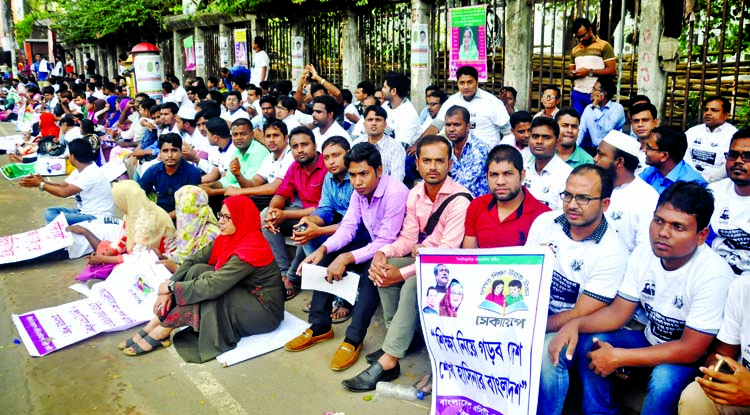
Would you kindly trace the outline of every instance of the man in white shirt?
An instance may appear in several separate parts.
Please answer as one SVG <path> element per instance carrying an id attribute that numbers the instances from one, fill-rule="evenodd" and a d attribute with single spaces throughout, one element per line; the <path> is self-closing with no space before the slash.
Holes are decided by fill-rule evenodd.
<path id="1" fill-rule="evenodd" d="M 720 96 L 712 96 L 706 99 L 704 106 L 704 123 L 690 128 L 686 133 L 688 145 L 685 161 L 692 166 L 709 182 L 714 182 L 726 178 L 724 169 L 725 159 L 724 154 L 729 148 L 729 143 L 733 134 L 737 131 L 737 128 L 727 122 L 731 109 L 730 101 Z"/>
<path id="2" fill-rule="evenodd" d="M 305 126 L 309 128 L 309 124 L 312 124 L 312 116 L 297 111 L 298 103 L 295 98 L 288 96 L 281 96 L 277 101 L 275 111 L 276 118 L 284 122 L 287 126 L 288 131 L 300 126 Z"/>
<path id="3" fill-rule="evenodd" d="M 268 72 L 270 65 L 270 61 L 269 57 L 265 51 L 265 39 L 260 36 L 255 36 L 252 48 L 255 53 L 253 57 L 253 67 L 251 73 L 250 83 L 259 87 L 261 82 L 268 80 Z"/>
<path id="4" fill-rule="evenodd" d="M 403 181 L 405 173 L 405 165 L 404 163 L 406 154 L 403 146 L 399 142 L 392 138 L 384 135 L 387 113 L 383 107 L 374 105 L 368 107 L 364 110 L 365 128 L 368 137 L 361 137 L 352 144 L 355 145 L 361 142 L 368 142 L 376 147 L 381 154 L 383 173 L 388 175 L 399 181 Z"/>
<path id="5" fill-rule="evenodd" d="M 328 138 L 334 136 L 342 136 L 351 142 L 351 138 L 347 132 L 335 121 L 335 112 L 337 104 L 335 99 L 328 95 L 316 96 L 313 100 L 313 124 L 315 127 L 313 131 L 317 145 L 317 150 L 320 151 L 323 142 Z"/>
<path id="6" fill-rule="evenodd" d="M 167 75 L 167 81 L 170 82 L 173 88 L 172 95 L 173 93 L 174 102 L 180 107 L 188 106 L 189 108 L 194 106 L 188 97 L 186 91 L 180 84 L 180 80 L 175 75 L 169 74 L 171 75 Z"/>
<path id="7" fill-rule="evenodd" d="M 197 114 L 194 108 L 190 107 L 181 107 L 176 116 L 176 124 L 183 140 L 182 157 L 191 162 L 200 168 L 201 160 L 207 160 L 211 150 L 211 146 L 206 138 L 197 127 Z M 205 173 L 209 172 L 202 169 Z M 206 167 L 206 162 L 203 166 Z"/>
<path id="8" fill-rule="evenodd" d="M 507 144 L 516 148 L 521 154 L 525 165 L 528 163 L 532 156 L 529 145 L 529 141 L 531 136 L 531 123 L 533 118 L 529 112 L 525 111 L 518 111 L 511 115 L 509 120 L 511 128 L 512 136 L 506 137 L 502 140 L 501 144 Z"/>
<path id="9" fill-rule="evenodd" d="M 548 246 L 555 256 L 546 331 L 545 345 L 549 344 L 557 331 L 569 321 L 592 313 L 605 307 L 613 301 L 625 270 L 627 257 L 622 254 L 625 248 L 615 229 L 610 226 L 604 212 L 608 207 L 613 187 L 613 180 L 606 170 L 594 165 L 585 164 L 575 168 L 568 178 L 562 195 L 563 211 L 546 212 L 538 216 L 530 228 L 526 246 Z M 563 406 L 556 407 L 557 401 L 547 394 L 557 391 L 562 380 L 567 380 L 567 371 L 556 368 L 549 356 L 543 355 L 538 414 L 559 413 Z M 567 387 L 561 391 L 563 403 Z"/>
<path id="10" fill-rule="evenodd" d="M 704 376 L 689 385 L 682 393 L 679 404 L 679 415 L 701 415 L 708 414 L 731 415 L 750 415 L 750 343 L 750 278 L 735 278 L 730 287 L 724 310 L 724 318 L 714 344 L 701 370 Z M 716 366 L 720 358 L 726 363 L 721 372 Z"/>
<path id="11" fill-rule="evenodd" d="M 677 414 L 679 397 L 684 388 L 700 374 L 696 362 L 702 359 L 721 326 L 724 305 L 733 275 L 728 265 L 705 244 L 714 203 L 711 193 L 696 183 L 679 181 L 666 189 L 661 195 L 650 226 L 650 244 L 639 245 L 630 256 L 626 271 L 616 297 L 610 305 L 586 316 L 569 321 L 549 344 L 548 353 L 557 369 L 576 366 L 583 385 L 583 413 L 619 414 L 620 410 L 610 375 L 620 368 L 638 368 L 651 369 L 641 414 Z M 639 322 L 646 325 L 644 331 L 623 329 L 640 305 L 648 317 Z M 547 389 L 543 394 L 545 401 L 556 400 L 560 409 L 566 393 L 561 387 L 568 382 L 559 382 L 557 390 Z M 560 413 L 550 409 L 545 415 Z"/>
<path id="12" fill-rule="evenodd" d="M 282 182 L 290 165 L 295 161 L 288 142 L 288 131 L 285 124 L 281 121 L 276 119 L 271 119 L 266 123 L 264 133 L 266 145 L 271 153 L 264 159 L 262 164 L 250 182 L 248 187 L 227 186 L 224 193 L 226 197 L 237 195 L 245 195 L 251 197 L 259 209 L 265 209 L 268 205 L 275 192 Z"/>
<path id="13" fill-rule="evenodd" d="M 447 110 L 455 105 L 466 107 L 470 111 L 471 127 L 472 133 L 486 144 L 490 149 L 499 144 L 503 136 L 510 134 L 509 115 L 502 101 L 490 93 L 478 88 L 478 73 L 475 68 L 468 66 L 462 66 L 456 73 L 459 92 L 451 96 L 443 105 L 432 125 L 423 132 L 422 137 L 438 134 L 443 127 Z"/>
<path id="14" fill-rule="evenodd" d="M 69 225 L 85 221 L 114 216 L 114 205 L 110 184 L 105 175 L 98 167 L 95 162 L 99 153 L 98 148 L 94 149 L 90 140 L 82 138 L 68 142 L 68 149 L 70 153 L 70 162 L 76 168 L 63 183 L 54 183 L 45 181 L 41 175 L 36 174 L 25 177 L 20 180 L 20 186 L 30 188 L 39 188 L 39 190 L 61 198 L 75 196 L 77 208 L 55 207 L 49 208 L 45 213 L 45 218 L 49 223 L 56 218 L 60 213 L 64 214 Z"/>
<path id="15" fill-rule="evenodd" d="M 639 162 L 638 157 L 640 147 L 637 141 L 623 133 L 618 131 L 611 131 L 599 144 L 594 161 L 597 165 L 609 171 L 614 179 L 614 188 L 609 207 L 606 213 L 609 223 L 616 230 L 630 252 L 639 244 L 648 242 L 648 230 L 659 196 L 655 189 L 635 174 Z"/>
<path id="16" fill-rule="evenodd" d="M 712 191 L 715 199 L 715 209 L 711 221 L 711 232 L 707 240 L 708 245 L 726 260 L 737 275 L 750 275 L 750 208 L 750 143 L 750 128 L 744 128 L 735 133 L 730 143 L 729 150 L 726 154 L 726 163 L 725 167 L 728 178 L 709 184 L 708 188 Z"/>
<path id="17" fill-rule="evenodd" d="M 419 115 L 411 102 L 408 98 L 410 91 L 410 81 L 408 77 L 399 73 L 391 72 L 386 75 L 382 90 L 386 103 L 383 107 L 387 112 L 387 124 L 394 132 L 393 137 L 406 148 L 412 146 L 419 136 L 420 130 Z"/>
<path id="18" fill-rule="evenodd" d="M 210 184 L 219 181 L 226 173 L 237 149 L 233 143 L 230 128 L 222 118 L 218 117 L 211 117 L 206 123 L 207 138 L 211 146 L 216 147 L 218 151 L 212 152 L 209 161 L 214 167 L 210 172 L 202 177 L 202 188 L 206 191 L 209 196 L 224 195 L 224 189 L 212 188 Z"/>
<path id="19" fill-rule="evenodd" d="M 559 141 L 559 133 L 560 129 L 558 123 L 548 117 L 538 117 L 532 120 L 531 129 L 531 137 L 529 144 L 533 158 L 526 164 L 526 177 L 523 185 L 540 201 L 554 210 L 562 209 L 562 202 L 560 195 L 565 189 L 565 182 L 573 169 L 555 154 Z"/>
<path id="20" fill-rule="evenodd" d="M 236 120 L 241 118 L 250 119 L 250 118 L 245 110 L 241 105 L 242 99 L 240 92 L 236 91 L 230 91 L 226 93 L 225 104 L 227 111 L 222 117 L 230 124 Z"/>

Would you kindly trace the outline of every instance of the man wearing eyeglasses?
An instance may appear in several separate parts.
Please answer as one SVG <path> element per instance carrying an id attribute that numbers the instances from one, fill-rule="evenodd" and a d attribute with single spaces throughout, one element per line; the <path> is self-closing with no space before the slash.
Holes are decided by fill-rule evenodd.
<path id="1" fill-rule="evenodd" d="M 710 233 L 707 240 L 708 244 L 727 261 L 737 275 L 744 274 L 750 274 L 750 222 L 750 210 L 746 207 L 750 206 L 750 128 L 743 128 L 732 136 L 728 152 L 725 153 L 726 163 L 725 167 L 728 178 L 711 184 L 707 187 L 713 192 L 715 200 L 715 209 L 710 222 Z"/>
<path id="2" fill-rule="evenodd" d="M 705 188 L 707 184 L 706 180 L 692 167 L 683 160 L 687 149 L 687 139 L 684 133 L 677 128 L 664 126 L 653 129 L 651 134 L 645 145 L 646 163 L 649 167 L 641 172 L 640 177 L 652 186 L 660 194 L 673 183 L 679 181 L 696 182 Z"/>
<path id="3" fill-rule="evenodd" d="M 572 106 L 581 114 L 590 102 L 590 95 L 598 77 L 606 77 L 613 78 L 616 74 L 616 56 L 611 45 L 593 34 L 592 25 L 588 19 L 578 18 L 572 23 L 572 32 L 579 43 L 572 51 L 573 64 L 569 67 L 569 77 L 573 82 L 574 86 L 571 95 Z"/>
<path id="4" fill-rule="evenodd" d="M 729 143 L 733 135 L 738 130 L 734 126 L 727 122 L 730 112 L 730 101 L 720 96 L 712 96 L 706 99 L 704 106 L 704 123 L 690 128 L 686 133 L 688 144 L 686 162 L 698 170 L 707 181 L 714 182 L 726 178 L 724 165 L 726 161 L 723 156 L 729 147 Z"/>
<path id="5" fill-rule="evenodd" d="M 626 248 L 614 228 L 610 226 L 604 214 L 609 205 L 614 185 L 613 179 L 607 170 L 595 165 L 585 164 L 575 168 L 567 179 L 564 191 L 560 193 L 563 210 L 543 213 L 532 223 L 526 246 L 544 245 L 551 249 L 555 257 L 550 295 L 549 314 L 546 327 L 545 350 L 556 332 L 569 321 L 588 315 L 610 304 L 614 298 L 625 271 L 627 261 Z M 538 414 L 560 413 L 567 388 L 568 375 L 566 367 L 553 365 L 550 357 L 545 354 L 542 366 L 540 395 Z M 566 385 L 564 392 L 559 390 L 562 384 Z"/>

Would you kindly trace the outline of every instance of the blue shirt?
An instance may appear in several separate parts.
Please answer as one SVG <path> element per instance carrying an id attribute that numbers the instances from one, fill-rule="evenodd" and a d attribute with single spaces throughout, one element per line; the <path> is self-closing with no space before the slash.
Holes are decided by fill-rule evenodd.
<path id="1" fill-rule="evenodd" d="M 651 186 L 660 194 L 668 187 L 672 184 L 678 181 L 695 182 L 699 184 L 703 187 L 707 186 L 707 181 L 692 167 L 682 161 L 674 167 L 665 178 L 662 176 L 658 169 L 652 166 L 650 166 L 640 173 L 640 177 Z"/>
<path id="2" fill-rule="evenodd" d="M 426 106 L 421 112 L 419 115 L 419 120 L 421 126 L 429 117 L 430 119 L 429 109 L 430 108 Z"/>
<path id="3" fill-rule="evenodd" d="M 160 162 L 152 166 L 140 177 L 139 182 L 140 185 L 147 195 L 153 193 L 157 194 L 156 204 L 167 212 L 171 212 L 175 210 L 175 193 L 184 185 L 201 185 L 201 171 L 189 162 L 182 160 L 177 169 L 172 175 L 167 174 L 164 163 Z"/>
<path id="4" fill-rule="evenodd" d="M 459 161 L 451 151 L 453 163 L 450 173 L 451 178 L 468 189 L 474 197 L 489 194 L 489 189 L 486 176 L 485 165 L 486 159 L 490 151 L 487 145 L 470 133 L 466 143 L 462 151 L 462 155 Z"/>
<path id="5" fill-rule="evenodd" d="M 594 108 L 593 104 L 589 104 L 584 111 L 581 117 L 579 135 L 577 144 L 582 147 L 597 147 L 601 141 L 610 131 L 614 130 L 621 131 L 626 121 L 623 106 L 617 102 L 611 101 L 601 108 Z"/>

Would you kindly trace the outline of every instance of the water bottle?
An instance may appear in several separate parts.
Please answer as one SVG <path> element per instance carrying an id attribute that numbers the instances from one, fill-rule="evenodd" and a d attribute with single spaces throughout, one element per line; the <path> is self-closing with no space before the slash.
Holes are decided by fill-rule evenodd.
<path id="1" fill-rule="evenodd" d="M 378 382 L 376 385 L 376 396 L 383 397 L 390 397 L 403 400 L 424 400 L 424 392 L 413 387 L 389 382 Z"/>

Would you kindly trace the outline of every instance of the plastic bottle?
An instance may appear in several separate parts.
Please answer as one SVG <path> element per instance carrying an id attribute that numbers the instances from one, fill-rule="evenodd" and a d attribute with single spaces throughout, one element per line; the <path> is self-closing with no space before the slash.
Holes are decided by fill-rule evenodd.
<path id="1" fill-rule="evenodd" d="M 376 385 L 376 396 L 383 397 L 390 397 L 405 400 L 424 400 L 424 392 L 413 387 L 389 382 L 378 382 Z"/>

